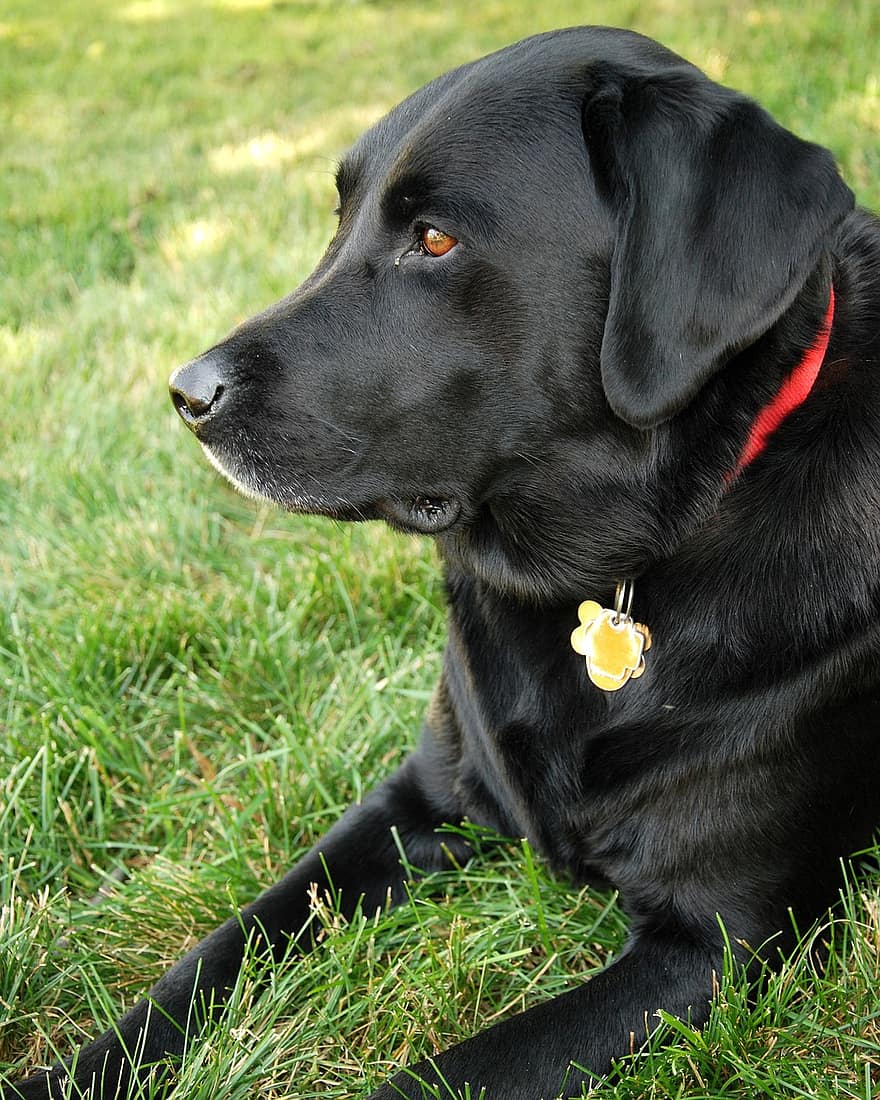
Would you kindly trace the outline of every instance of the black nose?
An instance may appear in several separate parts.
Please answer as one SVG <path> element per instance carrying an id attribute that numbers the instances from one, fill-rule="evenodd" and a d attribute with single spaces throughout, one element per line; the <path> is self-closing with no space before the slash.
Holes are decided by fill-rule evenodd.
<path id="1" fill-rule="evenodd" d="M 169 383 L 171 398 L 176 410 L 187 425 L 194 431 L 209 418 L 215 415 L 222 403 L 225 387 L 218 357 L 211 351 L 177 369 L 172 376 Z"/>

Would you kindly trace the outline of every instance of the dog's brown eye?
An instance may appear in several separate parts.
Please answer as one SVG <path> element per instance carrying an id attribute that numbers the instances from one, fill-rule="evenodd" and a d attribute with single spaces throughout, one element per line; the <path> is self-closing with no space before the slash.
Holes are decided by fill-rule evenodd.
<path id="1" fill-rule="evenodd" d="M 424 226 L 420 232 L 420 243 L 427 254 L 437 257 L 445 255 L 458 243 L 456 238 L 433 226 Z"/>

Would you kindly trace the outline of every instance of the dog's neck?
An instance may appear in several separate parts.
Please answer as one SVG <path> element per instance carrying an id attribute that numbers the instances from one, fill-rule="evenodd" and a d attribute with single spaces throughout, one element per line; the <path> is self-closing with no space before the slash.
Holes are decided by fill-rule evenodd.
<path id="1" fill-rule="evenodd" d="M 645 651 L 651 647 L 651 634 L 647 626 L 633 621 L 629 613 L 635 585 L 631 579 L 618 583 L 614 609 L 604 607 L 592 600 L 583 601 L 577 610 L 580 624 L 571 635 L 571 646 L 586 659 L 586 670 L 591 681 L 604 692 L 618 691 L 631 679 L 639 678 L 645 670 Z M 834 316 L 835 296 L 831 285 L 828 305 L 821 325 L 813 341 L 773 398 L 759 411 L 735 466 L 726 476 L 728 488 L 765 449 L 770 438 L 788 416 L 806 401 L 817 380 L 827 353 Z"/>

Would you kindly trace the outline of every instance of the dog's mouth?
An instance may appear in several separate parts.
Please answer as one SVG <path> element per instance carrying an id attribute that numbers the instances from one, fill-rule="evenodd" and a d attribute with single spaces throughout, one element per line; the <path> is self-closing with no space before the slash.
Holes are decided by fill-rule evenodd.
<path id="1" fill-rule="evenodd" d="M 411 533 L 434 535 L 447 531 L 459 518 L 462 510 L 460 502 L 452 498 L 432 495 L 417 495 L 409 499 L 385 499 L 376 503 L 377 514 L 396 529 Z"/>
<path id="2" fill-rule="evenodd" d="M 454 497 L 432 493 L 419 493 L 407 497 L 387 496 L 362 504 L 347 498 L 305 492 L 292 487 L 279 485 L 261 477 L 252 469 L 240 470 L 240 464 L 218 454 L 216 449 L 202 443 L 203 450 L 214 467 L 243 494 L 252 498 L 271 502 L 293 513 L 320 515 L 343 521 L 361 521 L 382 519 L 395 529 L 405 533 L 431 535 L 441 534 L 453 526 L 461 517 L 463 509 L 460 501 Z"/>

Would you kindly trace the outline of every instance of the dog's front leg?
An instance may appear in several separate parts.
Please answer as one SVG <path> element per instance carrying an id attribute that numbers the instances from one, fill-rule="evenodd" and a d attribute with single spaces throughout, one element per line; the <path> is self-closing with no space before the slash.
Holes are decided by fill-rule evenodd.
<path id="1" fill-rule="evenodd" d="M 721 967 L 722 950 L 687 939 L 642 932 L 632 938 L 626 951 L 612 965 L 574 990 L 513 1017 L 436 1056 L 398 1073 L 368 1100 L 457 1100 L 468 1095 L 475 1100 L 550 1100 L 582 1094 L 582 1086 L 609 1072 L 612 1062 L 638 1049 L 657 1022 L 659 1008 L 699 1026 L 705 1022 L 716 979 Z"/>
<path id="2" fill-rule="evenodd" d="M 426 872 L 446 866 L 449 852 L 463 862 L 467 857 L 466 845 L 455 837 L 434 832 L 439 825 L 456 816 L 438 779 L 438 762 L 431 759 L 431 742 L 427 735 L 420 751 L 409 758 L 398 772 L 358 804 L 351 807 L 320 842 L 281 880 L 192 949 L 114 1027 L 77 1053 L 69 1065 L 57 1065 L 16 1085 L 0 1086 L 1 1100 L 61 1100 L 71 1081 L 93 1100 L 110 1100 L 132 1094 L 136 1079 L 147 1076 L 151 1065 L 182 1053 L 188 1040 L 212 1013 L 218 1013 L 237 977 L 249 937 L 264 945 L 278 958 L 289 948 L 291 937 L 303 951 L 313 946 L 311 894 L 332 888 L 343 913 L 349 917 L 361 903 L 365 912 L 403 898 L 407 873 L 399 856 L 402 848 L 410 865 Z"/>

